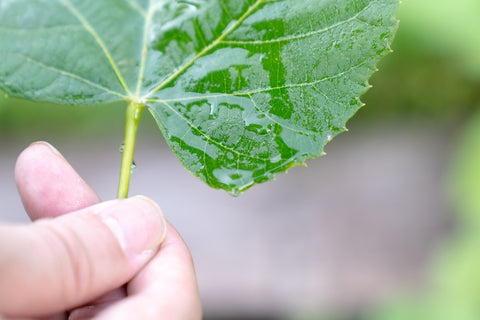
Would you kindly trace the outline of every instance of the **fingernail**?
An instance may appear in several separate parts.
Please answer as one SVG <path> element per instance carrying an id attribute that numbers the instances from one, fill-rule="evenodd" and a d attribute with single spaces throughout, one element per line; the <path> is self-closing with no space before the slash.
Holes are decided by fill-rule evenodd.
<path id="1" fill-rule="evenodd" d="M 44 146 L 50 149 L 56 156 L 60 156 L 62 159 L 63 157 L 59 151 L 49 143 L 44 141 L 38 141 L 33 143 L 29 146 L 33 146 L 37 145 L 40 146 Z"/>
<path id="2" fill-rule="evenodd" d="M 97 212 L 104 222 L 109 228 L 128 257 L 133 258 L 146 253 L 155 251 L 163 240 L 166 233 L 166 223 L 160 207 L 152 200 L 143 196 L 136 196 L 131 198 L 111 201 L 103 203 L 101 208 Z"/>

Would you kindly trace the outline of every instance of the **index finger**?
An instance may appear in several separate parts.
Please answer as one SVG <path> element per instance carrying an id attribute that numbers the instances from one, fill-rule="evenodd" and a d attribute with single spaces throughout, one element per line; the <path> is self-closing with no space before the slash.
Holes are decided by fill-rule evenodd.
<path id="1" fill-rule="evenodd" d="M 18 190 L 24 206 L 27 212 L 32 220 L 49 217 L 55 217 L 65 213 L 78 210 L 96 204 L 100 202 L 100 198 L 77 173 L 70 165 L 64 157 L 52 146 L 45 142 L 36 142 L 25 149 L 18 158 L 15 169 L 15 178 Z"/>

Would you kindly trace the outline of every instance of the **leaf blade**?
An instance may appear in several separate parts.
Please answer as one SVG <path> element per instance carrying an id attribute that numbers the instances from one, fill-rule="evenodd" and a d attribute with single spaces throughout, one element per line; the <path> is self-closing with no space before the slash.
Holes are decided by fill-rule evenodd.
<path id="1" fill-rule="evenodd" d="M 150 110 L 171 148 L 187 169 L 211 186 L 237 195 L 254 184 L 274 179 L 276 174 L 323 154 L 323 147 L 336 135 L 345 130 L 346 121 L 363 105 L 359 98 L 369 87 L 368 79 L 376 69 L 376 62 L 388 52 L 397 26 L 395 15 L 399 0 L 347 0 L 329 1 L 307 0 L 198 0 L 184 1 L 142 0 L 102 0 L 30 0 L 25 14 L 25 0 L 0 0 L 0 55 L 8 61 L 0 65 L 0 87 L 11 95 L 76 105 L 107 102 L 120 99 L 150 106 Z"/>
<path id="2" fill-rule="evenodd" d="M 13 96 L 17 96 L 30 99 L 77 105 L 101 103 L 126 99 L 130 96 L 124 86 L 133 87 L 137 72 L 135 66 L 140 56 L 136 47 L 136 35 L 138 27 L 142 25 L 143 17 L 133 14 L 136 10 L 113 0 L 93 1 L 84 1 L 72 0 L 68 1 L 22 0 L 15 1 L 3 0 L 0 3 L 0 55 L 4 61 L 0 66 L 0 88 Z M 32 66 L 24 66 L 22 62 L 12 61 L 11 55 L 22 55 L 47 67 L 42 70 L 37 70 Z M 22 69 L 28 69 L 16 79 L 12 73 Z M 75 7 L 78 12 L 77 17 L 69 8 L 68 3 Z M 46 70 L 61 70 L 60 74 L 49 74 Z M 66 74 L 75 74 L 77 79 L 61 77 Z M 119 18 L 127 22 L 127 25 L 114 23 Z M 12 37 L 7 30 L 16 30 L 17 34 Z M 30 89 L 22 85 L 27 81 Z M 122 83 L 122 78 L 127 78 L 126 83 Z M 88 18 L 79 19 L 78 15 Z M 125 40 L 133 45 L 124 44 Z M 44 32 L 52 29 L 56 32 Z M 114 25 L 116 29 L 107 27 Z M 43 90 L 51 86 L 51 90 Z"/>
<path id="3" fill-rule="evenodd" d="M 130 89 L 127 86 L 124 79 L 122 74 L 119 70 L 117 65 L 105 43 L 99 35 L 83 15 L 77 9 L 71 0 L 60 0 L 61 3 L 79 20 L 83 27 L 95 40 L 101 48 L 110 65 L 115 73 L 116 76 L 121 85 L 128 95 L 131 95 Z"/>
<path id="4" fill-rule="evenodd" d="M 345 130 L 345 123 L 361 105 L 358 97 L 368 89 L 367 80 L 375 69 L 375 65 L 379 58 L 390 50 L 389 42 L 379 38 L 375 43 L 371 37 L 378 36 L 378 31 L 364 42 L 369 44 L 374 43 L 377 47 L 362 55 L 355 54 L 347 55 L 358 50 L 351 42 L 340 47 L 344 59 L 336 59 L 334 70 L 312 53 L 315 48 L 322 52 L 327 49 L 320 46 L 291 44 L 292 40 L 331 44 L 333 41 L 322 41 L 323 35 L 336 29 L 341 33 L 350 27 L 369 25 L 362 20 L 365 14 L 373 16 L 369 10 L 378 13 L 380 3 L 395 6 L 396 1 L 364 1 L 365 5 L 345 19 L 293 36 L 279 36 L 278 31 L 287 28 L 271 22 L 285 23 L 284 14 L 288 11 L 293 17 L 300 16 L 303 11 L 300 7 L 318 5 L 317 1 L 274 1 L 270 2 L 256 1 L 255 5 L 263 4 L 264 11 L 277 12 L 276 20 L 271 18 L 265 26 L 265 19 L 249 16 L 242 19 L 251 25 L 227 34 L 213 44 L 220 48 L 214 51 L 210 45 L 189 64 L 189 69 L 180 74 L 173 86 L 155 94 L 156 100 L 150 100 L 154 116 L 161 127 L 171 147 L 186 167 L 210 185 L 236 194 L 248 189 L 251 185 L 273 179 L 274 175 L 323 154 L 323 147 L 332 137 Z M 250 36 L 255 23 L 263 24 L 259 30 L 268 36 L 268 26 L 272 29 L 273 36 L 267 40 L 245 40 L 246 35 Z M 255 83 L 250 82 L 245 86 L 255 90 L 244 90 L 241 79 L 231 80 L 233 72 L 242 73 L 256 65 L 260 67 L 244 78 L 256 78 Z M 231 111 L 218 118 L 209 120 L 213 109 L 217 109 L 221 106 L 242 109 L 238 112 Z M 310 72 L 306 75 L 298 71 L 298 65 L 308 68 L 316 63 L 320 64 L 319 72 Z M 286 70 L 280 70 L 285 66 L 278 62 L 285 50 L 290 50 Z M 390 34 L 395 33 L 396 21 L 391 20 Z M 192 94 L 189 103 L 183 103 L 187 94 Z M 289 45 L 287 49 L 280 48 L 282 41 Z M 216 74 L 202 73 L 202 70 L 213 70 Z M 268 59 L 268 63 L 258 64 L 263 59 Z M 349 51 L 344 49 L 349 45 L 353 48 Z M 230 85 L 221 84 L 229 79 Z M 342 39 L 338 34 L 331 38 Z M 251 119 L 253 114 L 261 119 Z M 235 66 L 247 66 L 241 70 Z M 172 121 L 171 117 L 178 117 L 177 121 Z M 270 8 L 281 5 L 285 8 Z"/>

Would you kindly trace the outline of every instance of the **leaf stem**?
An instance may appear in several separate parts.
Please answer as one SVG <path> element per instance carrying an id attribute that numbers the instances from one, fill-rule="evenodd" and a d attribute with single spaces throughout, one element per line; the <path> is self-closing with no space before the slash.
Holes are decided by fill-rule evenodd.
<path id="1" fill-rule="evenodd" d="M 126 113 L 125 134 L 121 166 L 120 177 L 118 189 L 117 198 L 128 198 L 128 193 L 132 169 L 133 159 L 136 141 L 136 137 L 138 126 L 140 122 L 141 116 L 144 106 L 134 102 L 130 101 L 128 105 Z"/>

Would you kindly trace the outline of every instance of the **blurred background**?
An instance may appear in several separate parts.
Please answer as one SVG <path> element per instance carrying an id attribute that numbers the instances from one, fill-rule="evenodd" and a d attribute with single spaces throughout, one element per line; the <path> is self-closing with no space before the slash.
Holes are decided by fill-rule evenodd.
<path id="1" fill-rule="evenodd" d="M 480 2 L 476 0 L 441 1 L 435 0 L 404 0 L 398 14 L 401 24 L 393 47 L 395 51 L 379 64 L 380 71 L 370 80 L 374 87 L 362 99 L 366 104 L 348 124 L 349 131 L 335 138 L 326 148 L 327 156 L 308 162 L 309 168 L 296 168 L 278 176 L 276 181 L 254 187 L 238 198 L 234 198 L 221 191 L 211 189 L 184 170 L 168 148 L 150 116 L 145 114 L 139 135 L 136 157 L 137 169 L 132 178 L 131 194 L 145 194 L 156 200 L 162 207 L 167 217 L 180 231 L 191 249 L 196 265 L 206 319 L 356 319 L 361 320 L 480 319 L 480 18 Z M 116 105 L 70 108 L 47 104 L 34 104 L 0 95 L 0 221 L 22 224 L 28 221 L 16 192 L 13 170 L 17 155 L 34 140 L 46 140 L 56 146 L 103 199 L 115 198 L 120 161 L 119 147 L 123 138 L 124 105 Z"/>

